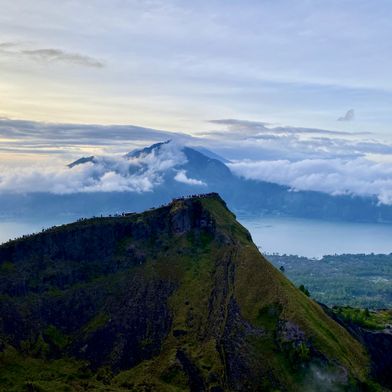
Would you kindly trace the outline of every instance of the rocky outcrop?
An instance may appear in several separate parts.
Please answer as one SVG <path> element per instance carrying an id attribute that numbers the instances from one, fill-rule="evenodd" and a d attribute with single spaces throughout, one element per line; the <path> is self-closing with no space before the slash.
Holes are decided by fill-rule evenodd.
<path id="1" fill-rule="evenodd" d="M 381 331 L 371 331 L 363 329 L 359 329 L 357 335 L 370 354 L 372 366 L 372 373 L 375 379 L 376 379 L 383 385 L 391 389 L 392 391 L 392 371 L 391 373 L 392 365 L 392 334 L 389 329 Z"/>
<path id="2" fill-rule="evenodd" d="M 361 342 L 368 352 L 371 360 L 371 373 L 372 377 L 385 387 L 392 390 L 392 354 L 392 330 L 389 325 L 385 329 L 373 330 L 366 328 L 352 321 L 346 319 L 334 312 L 326 306 L 322 305 L 323 309 L 329 316 L 335 320 L 351 333 L 351 335 Z"/>

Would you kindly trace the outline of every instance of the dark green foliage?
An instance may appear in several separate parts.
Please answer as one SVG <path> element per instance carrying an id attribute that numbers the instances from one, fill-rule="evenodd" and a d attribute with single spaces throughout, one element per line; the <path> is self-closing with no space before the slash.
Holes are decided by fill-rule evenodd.
<path id="1" fill-rule="evenodd" d="M 305 342 L 299 342 L 297 343 L 293 342 L 288 343 L 284 343 L 281 345 L 284 353 L 285 353 L 286 359 L 290 364 L 294 370 L 298 370 L 304 363 L 308 362 L 311 358 L 311 353 L 309 348 Z"/>
<path id="2" fill-rule="evenodd" d="M 347 322 L 356 324 L 362 327 L 370 329 L 381 330 L 392 324 L 392 310 L 374 310 L 370 311 L 367 308 L 363 309 L 357 308 L 353 308 L 349 306 L 334 306 L 332 309 L 337 315 Z"/>
<path id="3" fill-rule="evenodd" d="M 316 300 L 331 306 L 336 305 L 349 305 L 354 307 L 375 309 L 386 308 L 392 308 L 392 255 L 372 254 L 367 255 L 361 254 L 347 254 L 326 256 L 319 260 L 310 259 L 292 255 L 268 255 L 267 257 L 277 268 L 284 267 L 286 276 L 297 285 L 303 284 L 311 293 Z"/>
<path id="4" fill-rule="evenodd" d="M 305 294 L 306 296 L 310 297 L 310 293 L 308 289 L 302 284 L 299 286 L 299 290 Z"/>
<path id="5" fill-rule="evenodd" d="M 257 316 L 257 323 L 264 329 L 271 331 L 276 331 L 277 327 L 282 310 L 282 306 L 277 303 L 275 304 L 270 304 L 260 309 Z"/>

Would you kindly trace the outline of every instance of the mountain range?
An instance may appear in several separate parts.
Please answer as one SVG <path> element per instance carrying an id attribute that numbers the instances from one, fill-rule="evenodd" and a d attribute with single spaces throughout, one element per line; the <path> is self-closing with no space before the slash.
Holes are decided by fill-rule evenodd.
<path id="1" fill-rule="evenodd" d="M 124 211 L 140 211 L 166 203 L 175 197 L 206 192 L 217 192 L 222 195 L 232 210 L 238 213 L 252 215 L 291 216 L 305 218 L 367 222 L 392 222 L 392 207 L 378 203 L 377 197 L 366 197 L 351 195 L 331 195 L 326 193 L 311 191 L 300 191 L 278 184 L 241 178 L 233 174 L 227 164 L 227 160 L 203 148 L 182 146 L 168 140 L 142 149 L 136 150 L 115 159 L 104 157 L 83 157 L 68 165 L 68 170 L 76 176 L 83 176 L 84 183 L 75 190 L 50 193 L 46 191 L 20 194 L 0 194 L 0 215 L 39 216 L 57 216 L 66 215 L 82 217 L 87 216 L 112 214 Z"/>
<path id="2" fill-rule="evenodd" d="M 167 205 L 138 214 L 132 213 L 111 217 L 84 219 L 0 245 L 0 388 L 5 391 L 151 391 L 155 392 L 194 391 L 224 392 L 230 391 L 380 391 L 379 381 L 390 387 L 390 335 L 381 331 L 373 334 L 352 325 L 346 325 L 327 308 L 319 305 L 296 287 L 260 254 L 248 231 L 238 223 L 220 196 L 216 193 L 176 199 Z"/>

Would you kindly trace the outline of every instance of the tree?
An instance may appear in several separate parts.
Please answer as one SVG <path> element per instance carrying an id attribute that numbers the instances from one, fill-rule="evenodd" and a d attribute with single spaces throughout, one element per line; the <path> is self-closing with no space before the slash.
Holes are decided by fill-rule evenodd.
<path id="1" fill-rule="evenodd" d="M 302 284 L 299 286 L 299 290 L 303 292 L 305 295 L 309 297 L 310 295 L 310 293 L 308 289 Z"/>

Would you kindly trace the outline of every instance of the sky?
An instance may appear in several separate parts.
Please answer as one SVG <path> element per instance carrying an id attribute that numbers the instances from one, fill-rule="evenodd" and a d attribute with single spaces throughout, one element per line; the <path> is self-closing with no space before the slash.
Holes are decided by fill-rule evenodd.
<path id="1" fill-rule="evenodd" d="M 392 3 L 388 0 L 296 0 L 221 1 L 126 0 L 100 1 L 0 0 L 0 115 L 10 118 L 50 122 L 110 124 L 130 124 L 161 129 L 191 132 L 213 128 L 205 121 L 217 118 L 234 118 L 330 129 L 361 130 L 390 133 L 392 93 L 392 42 L 390 38 L 392 34 Z M 355 121 L 335 121 L 351 109 L 355 110 Z"/>
<path id="2" fill-rule="evenodd" d="M 280 182 L 301 188 L 341 192 L 342 184 L 354 176 L 357 182 L 347 187 L 354 192 L 383 193 L 388 181 L 388 196 L 381 199 L 389 200 L 389 178 L 391 174 L 392 73 L 392 2 L 388 0 L 242 0 L 177 1 L 173 0 L 54 1 L 44 0 L 0 0 L 0 173 L 29 169 L 31 165 L 60 167 L 83 155 L 117 155 L 153 142 L 175 138 L 178 143 L 204 146 L 232 160 L 232 170 L 243 176 Z M 17 179 L 8 177 L 7 184 L 17 183 Z M 335 179 L 326 181 L 322 173 Z"/>

